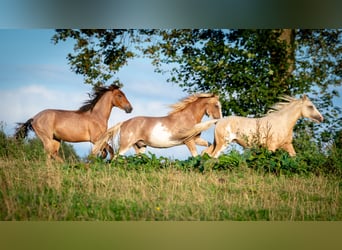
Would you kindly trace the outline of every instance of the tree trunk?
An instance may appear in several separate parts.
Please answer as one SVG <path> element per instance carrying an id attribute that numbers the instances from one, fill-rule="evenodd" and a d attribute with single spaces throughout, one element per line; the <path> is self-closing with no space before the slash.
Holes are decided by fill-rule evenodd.
<path id="1" fill-rule="evenodd" d="M 291 76 L 295 68 L 295 46 L 294 42 L 295 34 L 295 30 L 293 29 L 282 29 L 281 31 L 280 29 L 280 34 L 278 37 L 278 42 L 280 43 L 284 43 L 284 41 L 286 46 L 285 51 L 285 53 L 282 51 L 275 52 L 271 53 L 273 63 L 274 61 L 276 66 L 278 63 L 278 75 L 277 73 L 278 80 L 285 89 L 288 89 L 287 81 Z M 279 32 L 279 30 L 275 30 L 275 32 Z"/>

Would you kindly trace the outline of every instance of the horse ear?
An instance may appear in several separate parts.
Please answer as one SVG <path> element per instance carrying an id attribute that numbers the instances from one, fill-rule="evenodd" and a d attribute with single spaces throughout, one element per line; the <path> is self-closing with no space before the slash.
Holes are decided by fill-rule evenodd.
<path id="1" fill-rule="evenodd" d="M 305 93 L 302 97 L 302 101 L 303 99 L 304 101 L 308 100 L 308 98 L 306 94 Z"/>

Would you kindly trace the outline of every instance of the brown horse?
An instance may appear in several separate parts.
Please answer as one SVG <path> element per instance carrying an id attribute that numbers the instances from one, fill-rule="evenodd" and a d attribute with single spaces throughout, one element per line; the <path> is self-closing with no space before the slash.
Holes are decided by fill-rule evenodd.
<path id="1" fill-rule="evenodd" d="M 292 145 L 293 129 L 298 119 L 302 117 L 308 118 L 318 123 L 323 122 L 323 117 L 306 95 L 301 98 L 297 99 L 288 96 L 280 97 L 287 102 L 282 102 L 275 104 L 267 114 L 267 115 L 261 118 L 248 118 L 236 116 L 230 116 L 219 120 L 216 125 L 214 135 L 214 142 L 210 147 L 203 151 L 203 153 L 207 153 L 211 156 L 217 158 L 222 151 L 227 147 L 230 142 L 234 141 L 244 147 L 249 147 L 253 145 L 261 145 L 265 147 L 270 151 L 274 151 L 279 148 L 283 149 L 288 152 L 291 157 L 297 155 Z"/>
<path id="2" fill-rule="evenodd" d="M 200 138 L 200 132 L 210 127 L 217 120 L 212 120 L 202 123 L 200 123 L 205 114 L 215 119 L 222 118 L 221 107 L 218 96 L 211 94 L 196 94 L 190 96 L 171 106 L 173 110 L 166 116 L 162 117 L 149 117 L 143 116 L 135 117 L 120 123 L 109 129 L 95 144 L 92 153 L 96 154 L 102 150 L 111 137 L 115 137 L 118 133 L 120 134 L 119 147 L 119 154 L 123 155 L 129 148 L 134 147 L 136 153 L 144 153 L 147 146 L 158 148 L 166 148 L 178 145 L 185 144 L 188 148 L 193 156 L 197 155 L 196 145 L 208 146 L 208 142 Z M 187 131 L 192 129 L 195 125 L 197 128 L 197 134 L 188 139 L 190 135 Z"/>
<path id="3" fill-rule="evenodd" d="M 71 142 L 84 142 L 88 141 L 94 144 L 107 129 L 109 117 L 114 106 L 124 110 L 128 113 L 132 112 L 132 107 L 125 95 L 119 88 L 119 87 L 114 84 L 108 87 L 96 87 L 94 93 L 90 95 L 91 99 L 85 102 L 84 105 L 75 111 L 50 109 L 44 110 L 34 116 L 25 123 L 19 123 L 15 133 L 16 138 L 22 138 L 26 137 L 29 129 L 34 130 L 36 134 L 41 140 L 50 159 L 51 156 L 58 161 L 63 161 L 58 155 L 61 140 Z M 103 149 L 103 157 L 106 157 L 108 150 L 112 157 L 113 155 L 113 149 L 108 145 L 106 147 L 107 152 Z"/>

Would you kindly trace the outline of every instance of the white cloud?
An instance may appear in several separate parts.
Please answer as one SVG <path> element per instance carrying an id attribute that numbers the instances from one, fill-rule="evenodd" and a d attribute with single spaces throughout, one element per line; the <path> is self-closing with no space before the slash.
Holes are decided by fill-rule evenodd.
<path id="1" fill-rule="evenodd" d="M 14 131 L 15 122 L 23 122 L 32 117 L 39 112 L 47 108 L 64 109 L 76 109 L 80 104 L 83 98 L 83 94 L 71 92 L 62 92 L 54 89 L 50 89 L 45 86 L 36 84 L 24 86 L 18 88 L 14 88 L 3 90 L 0 93 L 1 107 L 0 120 L 6 123 L 9 127 L 10 131 Z"/>

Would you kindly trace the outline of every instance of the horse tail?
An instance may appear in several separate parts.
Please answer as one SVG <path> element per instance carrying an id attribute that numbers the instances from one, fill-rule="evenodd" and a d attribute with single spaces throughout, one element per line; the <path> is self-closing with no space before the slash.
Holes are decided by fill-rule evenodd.
<path id="1" fill-rule="evenodd" d="M 199 134 L 203 131 L 209 129 L 212 125 L 217 123 L 218 119 L 214 119 L 210 120 L 196 124 L 195 126 L 190 129 L 186 130 L 187 131 L 182 132 L 182 137 L 186 138 L 183 140 L 186 141 L 187 141 L 191 139 Z"/>
<path id="2" fill-rule="evenodd" d="M 104 149 L 110 139 L 111 138 L 115 137 L 120 131 L 121 126 L 123 122 L 120 122 L 118 123 L 109 129 L 96 141 L 92 150 L 91 154 L 96 155 Z"/>
<path id="3" fill-rule="evenodd" d="M 18 141 L 18 139 L 22 139 L 26 137 L 27 137 L 28 131 L 31 130 L 33 131 L 32 123 L 33 119 L 32 118 L 23 123 L 17 123 L 18 127 L 17 125 L 15 132 L 15 137 Z"/>

